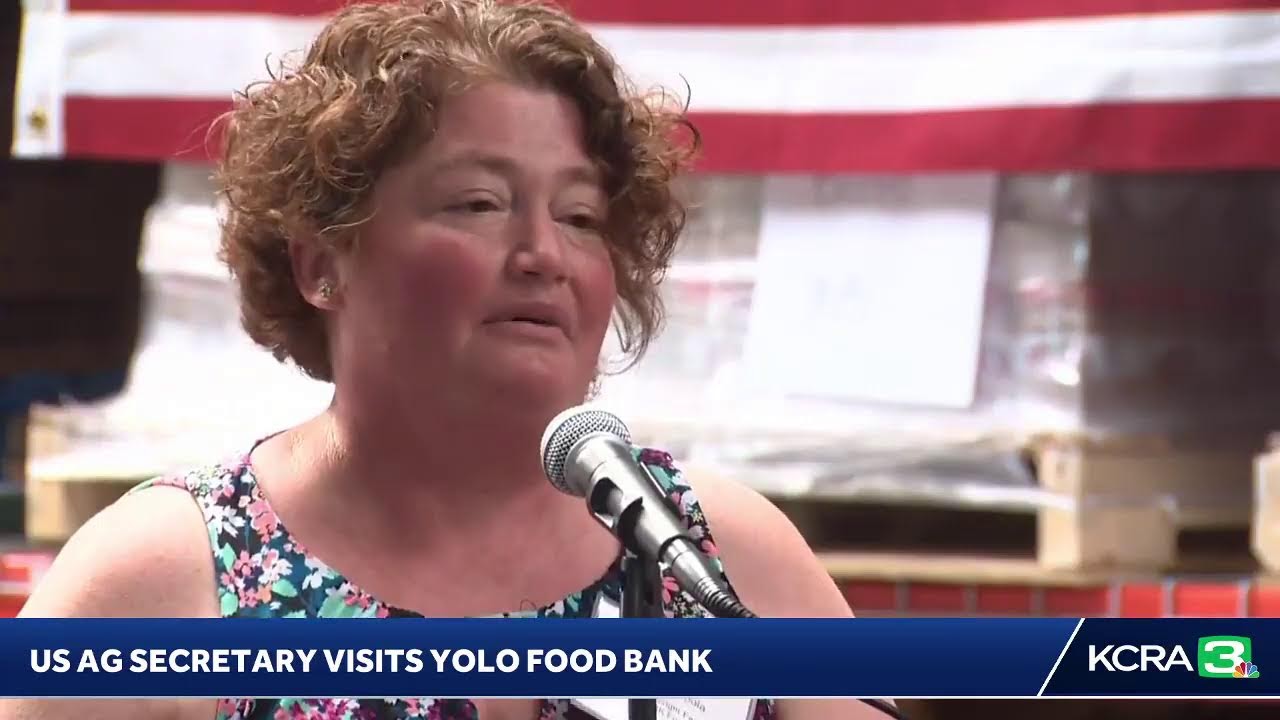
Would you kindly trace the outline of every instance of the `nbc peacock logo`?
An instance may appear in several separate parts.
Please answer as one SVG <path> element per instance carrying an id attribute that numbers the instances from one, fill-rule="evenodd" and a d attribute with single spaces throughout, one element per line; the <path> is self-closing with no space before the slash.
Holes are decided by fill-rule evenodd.
<path id="1" fill-rule="evenodd" d="M 1234 667 L 1232 678 L 1255 678 L 1259 677 L 1259 672 L 1256 665 L 1251 662 L 1241 662 Z"/>

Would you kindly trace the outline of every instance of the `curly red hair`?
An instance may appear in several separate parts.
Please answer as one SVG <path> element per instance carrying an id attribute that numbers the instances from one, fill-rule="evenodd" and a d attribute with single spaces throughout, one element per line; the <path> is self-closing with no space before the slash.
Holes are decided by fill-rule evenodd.
<path id="1" fill-rule="evenodd" d="M 293 276 L 288 242 L 322 242 L 343 250 L 358 238 L 360 226 L 369 219 L 371 190 L 382 174 L 432 137 L 434 117 L 447 97 L 482 79 L 499 79 L 554 90 L 572 99 L 583 113 L 586 150 L 601 169 L 610 199 L 607 227 L 619 294 L 618 326 L 623 348 L 634 360 L 642 354 L 663 322 L 658 288 L 685 222 L 686 208 L 673 191 L 673 181 L 687 165 L 699 143 L 696 131 L 666 93 L 639 94 L 632 90 L 610 53 L 566 13 L 543 5 L 492 0 L 421 0 L 352 4 L 327 22 L 299 65 L 249 87 L 223 119 L 223 144 L 216 180 L 226 204 L 220 251 L 238 283 L 243 326 L 251 337 L 281 360 L 289 359 L 314 378 L 332 381 L 332 370 L 321 312 L 303 299 Z"/>

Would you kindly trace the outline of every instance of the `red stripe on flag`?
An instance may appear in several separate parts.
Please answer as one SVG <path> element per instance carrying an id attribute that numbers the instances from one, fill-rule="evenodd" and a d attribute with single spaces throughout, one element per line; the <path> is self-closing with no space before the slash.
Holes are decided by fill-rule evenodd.
<path id="1" fill-rule="evenodd" d="M 1033 172 L 1083 169 L 1106 170 L 1149 170 L 1270 167 L 1280 166 L 1280 138 L 1273 129 L 1280 126 L 1280 99 L 1012 108 L 893 114 L 826 115 L 760 115 L 714 114 L 696 117 L 705 140 L 705 168 L 729 172 L 821 173 L 992 170 Z"/>
<path id="2" fill-rule="evenodd" d="M 1119 616 L 1127 618 L 1159 618 L 1165 616 L 1164 601 L 1164 589 L 1162 585 L 1151 583 L 1127 584 L 1120 587 L 1120 601 Z"/>
<path id="3" fill-rule="evenodd" d="M 1280 98 L 1232 101 L 1026 108 L 892 114 L 807 115 L 702 113 L 693 115 L 705 141 L 700 170 L 727 173 L 882 173 L 986 170 L 1034 172 L 1083 169 L 1106 170 L 1152 170 L 1280 167 Z M 228 107 L 225 101 L 74 97 L 65 100 L 65 148 L 68 156 L 156 161 L 169 159 L 206 161 L 205 138 L 211 119 Z"/>
<path id="4" fill-rule="evenodd" d="M 935 0 L 854 1 L 806 0 L 636 0 L 562 0 L 559 4 L 586 22 L 670 25 L 705 25 L 725 27 L 866 24 L 917 24 L 990 22 L 1097 16 L 1233 10 L 1275 10 L 1275 0 L 974 0 L 940 3 Z M 273 14 L 296 16 L 324 15 L 348 4 L 345 0 L 183 0 L 180 4 L 169 0 L 70 0 L 71 11 L 194 12 Z"/>
<path id="5" fill-rule="evenodd" d="M 905 610 L 919 612 L 957 614 L 966 612 L 966 590 L 964 586 L 935 583 L 913 583 L 908 587 Z"/>
<path id="6" fill-rule="evenodd" d="M 1249 593 L 1249 617 L 1272 618 L 1280 618 L 1280 587 L 1268 581 L 1263 581 L 1252 586 Z"/>
<path id="7" fill-rule="evenodd" d="M 1033 608 L 1033 592 L 1031 588 L 1026 586 L 997 586 L 977 586 L 975 591 L 976 595 L 976 610 L 981 613 L 1005 615 L 1031 615 Z"/>
<path id="8" fill-rule="evenodd" d="M 1046 616 L 1109 617 L 1108 596 L 1109 588 L 1103 587 L 1073 588 L 1069 587 L 1054 587 L 1044 589 L 1044 599 L 1043 611 Z"/>
<path id="9" fill-rule="evenodd" d="M 1227 618 L 1240 617 L 1243 611 L 1247 610 L 1242 596 L 1243 588 L 1237 584 L 1215 583 L 1181 582 L 1175 585 L 1172 593 L 1173 615 L 1181 617 L 1214 617 Z"/>
<path id="10" fill-rule="evenodd" d="M 897 588 L 894 584 L 874 581 L 858 581 L 854 580 L 845 582 L 842 586 L 843 593 L 852 610 L 856 613 L 866 611 L 896 611 L 898 598 Z"/>

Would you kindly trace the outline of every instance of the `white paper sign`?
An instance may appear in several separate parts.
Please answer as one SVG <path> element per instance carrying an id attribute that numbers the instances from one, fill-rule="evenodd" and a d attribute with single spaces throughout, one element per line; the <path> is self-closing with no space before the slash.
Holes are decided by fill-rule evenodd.
<path id="1" fill-rule="evenodd" d="M 982 175 L 922 177 L 770 178 L 766 184 L 757 278 L 744 355 L 752 383 L 775 394 L 954 408 L 964 408 L 973 402 L 991 233 L 995 177 Z"/>
<path id="2" fill-rule="evenodd" d="M 656 717 L 660 720 L 749 720 L 754 713 L 755 700 L 741 699 L 707 698 L 674 698 L 670 699 L 657 699 L 656 704 Z M 580 699 L 571 701 L 576 706 L 599 720 L 628 720 L 628 701 L 624 699 Z"/>
<path id="3" fill-rule="evenodd" d="M 754 715 L 755 699 L 695 698 L 669 698 L 656 700 L 656 715 L 659 720 L 748 720 Z M 627 699 L 604 698 L 600 699 L 572 699 L 573 704 L 598 720 L 629 720 Z M 615 619 L 621 617 L 619 604 L 599 593 L 591 616 L 600 619 Z"/>

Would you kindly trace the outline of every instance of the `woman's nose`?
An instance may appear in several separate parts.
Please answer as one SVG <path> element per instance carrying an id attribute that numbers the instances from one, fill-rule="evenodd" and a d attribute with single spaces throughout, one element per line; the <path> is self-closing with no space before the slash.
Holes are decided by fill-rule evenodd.
<path id="1" fill-rule="evenodd" d="M 523 222 L 519 224 L 518 237 L 512 257 L 514 267 L 521 275 L 548 279 L 554 281 L 560 281 L 566 278 L 568 269 L 565 240 L 561 227 L 548 212 L 533 213 Z"/>

